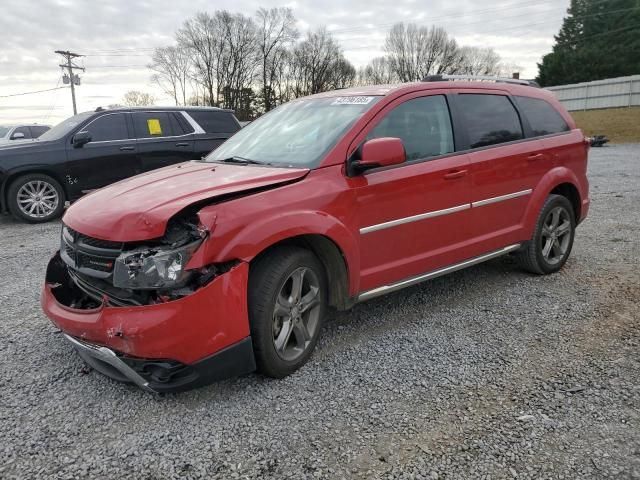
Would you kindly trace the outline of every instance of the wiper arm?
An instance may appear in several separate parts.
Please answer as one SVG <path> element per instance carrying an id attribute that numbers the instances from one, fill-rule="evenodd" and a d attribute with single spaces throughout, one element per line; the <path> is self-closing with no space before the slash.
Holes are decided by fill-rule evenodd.
<path id="1" fill-rule="evenodd" d="M 218 160 L 219 162 L 228 163 L 249 164 L 253 164 L 264 165 L 269 163 L 266 163 L 250 159 L 238 156 L 232 156 L 234 157 L 225 158 L 227 159 Z"/>

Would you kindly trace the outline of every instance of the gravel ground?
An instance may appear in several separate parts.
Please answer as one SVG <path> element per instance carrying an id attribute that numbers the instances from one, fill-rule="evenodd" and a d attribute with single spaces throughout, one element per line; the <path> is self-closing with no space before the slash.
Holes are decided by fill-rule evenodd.
<path id="1" fill-rule="evenodd" d="M 592 209 L 588 220 L 579 227 L 572 257 L 561 273 L 545 278 L 519 272 L 511 258 L 503 258 L 365 303 L 328 321 L 316 352 L 309 364 L 292 376 L 279 382 L 254 374 L 190 392 L 158 398 L 89 371 L 39 310 L 39 292 L 46 262 L 58 243 L 59 223 L 33 227 L 0 217 L 0 272 L 0 478 L 320 478 L 640 478 L 640 323 L 637 306 L 640 299 L 640 145 L 620 145 L 591 150 Z"/>

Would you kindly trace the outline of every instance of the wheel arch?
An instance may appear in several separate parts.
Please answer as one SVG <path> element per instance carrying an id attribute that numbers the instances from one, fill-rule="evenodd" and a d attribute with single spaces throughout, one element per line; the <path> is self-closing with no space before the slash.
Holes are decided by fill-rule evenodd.
<path id="1" fill-rule="evenodd" d="M 539 182 L 533 190 L 531 200 L 524 215 L 524 223 L 526 230 L 527 238 L 532 236 L 539 213 L 547 198 L 551 194 L 556 194 L 564 196 L 569 200 L 574 208 L 575 219 L 577 224 L 581 216 L 582 200 L 584 197 L 580 190 L 580 183 L 574 172 L 565 167 L 556 167 L 548 172 Z"/>
<path id="2" fill-rule="evenodd" d="M 581 203 L 582 205 L 580 194 L 577 188 L 574 184 L 569 182 L 565 182 L 558 185 L 551 190 L 548 194 L 554 194 L 563 196 L 569 200 L 572 205 L 574 212 L 574 219 L 576 224 L 578 223 L 581 217 Z"/>
<path id="3" fill-rule="evenodd" d="M 355 303 L 354 298 L 349 295 L 349 270 L 347 261 L 341 249 L 333 240 L 326 236 L 319 234 L 303 234 L 283 239 L 270 245 L 257 254 L 250 262 L 253 262 L 262 257 L 269 254 L 273 249 L 283 246 L 296 246 L 304 248 L 312 252 L 320 261 L 324 267 L 327 278 L 329 291 L 328 296 L 329 304 L 339 310 L 346 310 Z"/>
<path id="4" fill-rule="evenodd" d="M 70 192 L 62 178 L 61 178 L 55 173 L 44 167 L 37 167 L 23 170 L 12 171 L 7 173 L 0 187 L 0 212 L 4 212 L 8 211 L 8 191 L 11 184 L 18 178 L 25 175 L 38 174 L 46 175 L 57 181 L 62 188 L 65 196 L 65 200 L 70 199 Z"/>

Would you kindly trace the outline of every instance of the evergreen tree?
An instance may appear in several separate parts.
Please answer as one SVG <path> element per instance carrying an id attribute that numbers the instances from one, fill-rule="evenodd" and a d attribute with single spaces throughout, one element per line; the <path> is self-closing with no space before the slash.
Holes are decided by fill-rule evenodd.
<path id="1" fill-rule="evenodd" d="M 543 86 L 561 85 L 636 74 L 640 74 L 640 0 L 572 0 L 559 34 L 555 38 L 556 42 L 551 53 L 544 56 L 542 62 L 538 64 L 539 70 L 537 81 Z"/>

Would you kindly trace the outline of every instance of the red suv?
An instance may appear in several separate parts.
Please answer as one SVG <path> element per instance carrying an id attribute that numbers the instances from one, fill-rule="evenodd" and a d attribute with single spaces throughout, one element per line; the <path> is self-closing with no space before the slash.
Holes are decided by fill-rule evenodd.
<path id="1" fill-rule="evenodd" d="M 430 78 L 420 83 L 347 89 L 301 98 L 283 105 L 248 125 L 202 160 L 171 166 L 125 180 L 90 194 L 71 206 L 64 215 L 60 250 L 49 263 L 42 298 L 43 310 L 90 365 L 111 377 L 157 392 L 182 390 L 257 369 L 270 377 L 284 377 L 302 366 L 313 351 L 329 308 L 347 309 L 356 303 L 512 252 L 526 269 L 539 275 L 559 271 L 571 252 L 576 225 L 586 217 L 589 203 L 586 173 L 588 146 L 571 117 L 550 92 L 531 86 L 503 81 L 443 81 Z"/>

